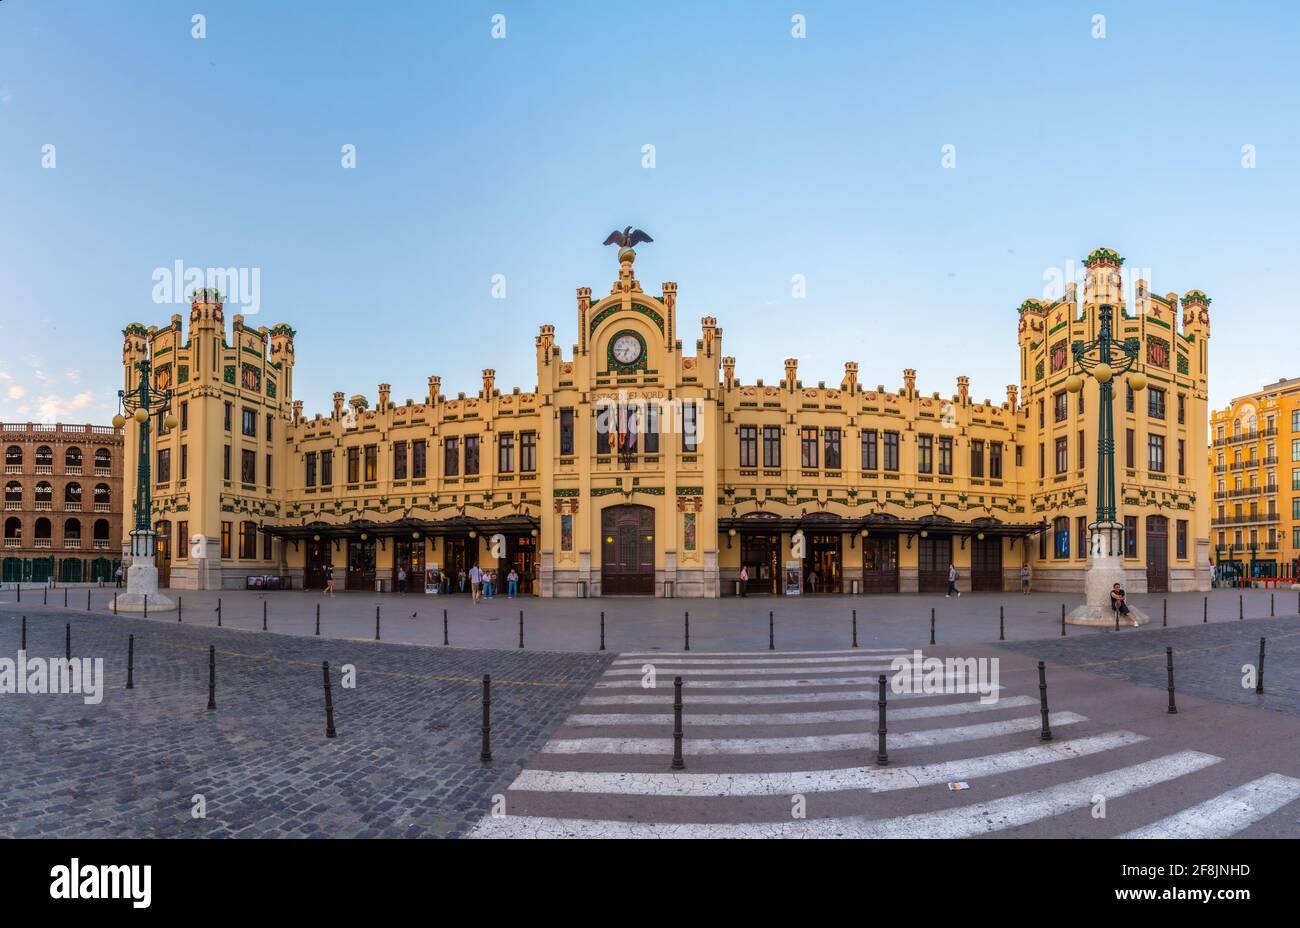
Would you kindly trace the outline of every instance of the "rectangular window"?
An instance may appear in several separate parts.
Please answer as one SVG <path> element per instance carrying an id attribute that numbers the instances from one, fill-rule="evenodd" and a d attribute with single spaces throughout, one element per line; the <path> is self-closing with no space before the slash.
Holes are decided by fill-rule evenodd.
<path id="1" fill-rule="evenodd" d="M 1135 411 L 1135 394 L 1131 387 L 1126 380 L 1125 385 L 1125 406 L 1126 412 L 1131 413 Z"/>
<path id="2" fill-rule="evenodd" d="M 741 425 L 739 429 L 739 445 L 738 466 L 742 468 L 757 468 L 758 452 L 757 426 L 751 425 Z"/>
<path id="3" fill-rule="evenodd" d="M 536 457 L 537 435 L 535 431 L 525 431 L 520 434 L 520 472 L 525 473 L 535 472 L 537 468 Z"/>
<path id="4" fill-rule="evenodd" d="M 1292 462 L 1300 462 L 1300 439 L 1296 439 L 1292 441 L 1291 454 L 1291 458 Z"/>
<path id="5" fill-rule="evenodd" d="M 1138 520 L 1136 516 L 1124 516 L 1124 556 L 1127 558 L 1136 558 L 1138 549 Z"/>
<path id="6" fill-rule="evenodd" d="M 413 479 L 424 479 L 427 475 L 427 440 L 419 439 L 412 442 L 411 467 L 411 474 Z"/>
<path id="7" fill-rule="evenodd" d="M 781 468 L 781 428 L 777 426 L 763 426 L 763 467 L 768 468 Z"/>
<path id="8" fill-rule="evenodd" d="M 321 451 L 320 457 L 321 459 L 320 484 L 324 487 L 329 487 L 333 485 L 332 472 L 332 464 L 333 454 L 332 450 Z"/>
<path id="9" fill-rule="evenodd" d="M 231 558 L 232 544 L 232 523 L 228 521 L 221 521 L 221 556 L 223 560 L 227 560 Z"/>
<path id="10" fill-rule="evenodd" d="M 223 447 L 223 479 L 228 482 L 231 478 L 231 446 L 227 445 Z"/>
<path id="11" fill-rule="evenodd" d="M 514 469 L 514 433 L 498 433 L 498 473 L 512 473 Z"/>
<path id="12" fill-rule="evenodd" d="M 1084 558 L 1088 551 L 1089 545 L 1088 538 L 1087 517 L 1083 516 L 1076 516 L 1076 549 L 1075 554 L 1077 558 Z"/>
<path id="13" fill-rule="evenodd" d="M 1086 462 L 1086 454 L 1085 431 L 1081 429 L 1077 433 L 1077 468 L 1081 470 L 1085 468 Z"/>
<path id="14" fill-rule="evenodd" d="M 1179 559 L 1187 559 L 1188 524 L 1187 520 L 1176 520 L 1176 557 Z"/>
<path id="15" fill-rule="evenodd" d="M 1044 400 L 1040 397 L 1037 402 L 1038 422 L 1040 429 L 1045 426 L 1045 412 L 1044 414 L 1045 407 Z"/>
<path id="16" fill-rule="evenodd" d="M 841 470 L 841 432 L 839 428 L 825 428 L 823 432 L 823 457 L 825 468 L 829 470 Z"/>
<path id="17" fill-rule="evenodd" d="M 698 449 L 698 407 L 694 401 L 683 402 L 682 411 L 682 450 L 686 453 L 695 453 Z"/>
<path id="18" fill-rule="evenodd" d="M 1017 445 L 1015 448 L 1015 453 L 1014 458 L 1016 467 L 1019 467 L 1023 466 L 1023 453 L 1024 445 Z"/>
<path id="19" fill-rule="evenodd" d="M 917 435 L 918 459 L 917 472 L 924 474 L 933 473 L 933 435 Z"/>
<path id="20" fill-rule="evenodd" d="M 574 410 L 570 408 L 562 408 L 559 414 L 559 455 L 574 455 Z"/>
<path id="21" fill-rule="evenodd" d="M 268 490 L 272 489 L 273 477 L 272 455 L 268 454 L 265 457 L 265 485 Z"/>
<path id="22" fill-rule="evenodd" d="M 188 474 L 188 445 L 180 445 L 180 469 L 179 476 L 182 481 L 187 480 Z"/>
<path id="23" fill-rule="evenodd" d="M 1055 439 L 1055 473 L 1062 474 L 1068 470 L 1068 441 L 1066 437 L 1059 437 Z"/>
<path id="24" fill-rule="evenodd" d="M 646 454 L 655 454 L 659 453 L 660 407 L 657 401 L 650 401 L 645 408 L 645 429 L 642 438 L 642 446 Z"/>
<path id="25" fill-rule="evenodd" d="M 1081 388 L 1077 394 L 1077 413 L 1081 416 L 1085 411 L 1085 399 L 1084 401 L 1085 390 Z"/>
<path id="26" fill-rule="evenodd" d="M 408 473 L 408 466 L 407 441 L 395 441 L 393 445 L 392 456 L 393 454 L 393 480 L 406 480 Z"/>
<path id="27" fill-rule="evenodd" d="M 273 424 L 273 415 L 269 413 L 266 414 L 265 433 L 265 437 L 268 441 L 272 438 Z"/>
<path id="28" fill-rule="evenodd" d="M 372 483 L 377 481 L 377 446 L 373 444 L 364 446 L 364 482 Z"/>
<path id="29" fill-rule="evenodd" d="M 183 400 L 180 404 L 180 427 L 183 432 L 188 429 L 188 402 Z"/>
<path id="30" fill-rule="evenodd" d="M 1300 432 L 1300 409 L 1293 410 L 1291 418 L 1291 430 L 1293 433 Z"/>
<path id="31" fill-rule="evenodd" d="M 895 431 L 884 431 L 883 436 L 883 470 L 897 472 L 899 468 L 899 433 Z"/>
<path id="32" fill-rule="evenodd" d="M 1135 468 L 1135 431 L 1131 428 L 1126 430 L 1125 441 L 1125 466 L 1130 469 Z"/>
<path id="33" fill-rule="evenodd" d="M 464 472 L 466 476 L 479 474 L 480 470 L 479 450 L 480 438 L 476 435 L 465 435 L 464 440 Z"/>
<path id="34" fill-rule="evenodd" d="M 459 440 L 455 437 L 449 437 L 444 440 L 444 476 L 457 476 L 459 473 Z"/>
<path id="35" fill-rule="evenodd" d="M 939 474 L 944 475 L 952 475 L 953 471 L 953 441 L 951 437 L 945 436 L 940 436 L 938 442 L 939 453 L 938 470 Z"/>
<path id="36" fill-rule="evenodd" d="M 573 515 L 565 514 L 560 517 L 560 550 L 566 552 L 571 552 L 573 549 Z"/>
<path id="37" fill-rule="evenodd" d="M 177 548 L 174 556 L 179 559 L 183 560 L 188 558 L 189 539 L 188 525 L 188 521 L 181 521 L 177 523 Z"/>
<path id="38" fill-rule="evenodd" d="M 242 435 L 250 437 L 256 437 L 256 412 L 248 408 L 242 408 Z"/>
<path id="39" fill-rule="evenodd" d="M 1148 470 L 1152 472 L 1163 473 L 1165 468 L 1165 440 L 1163 435 L 1153 434 L 1148 436 L 1149 454 Z"/>
<path id="40" fill-rule="evenodd" d="M 239 548 L 241 559 L 251 560 L 256 558 L 256 549 L 257 531 L 255 522 L 243 521 L 240 525 Z"/>
<path id="41" fill-rule="evenodd" d="M 229 401 L 224 404 L 224 431 L 231 431 L 232 427 L 232 405 Z"/>
<path id="42" fill-rule="evenodd" d="M 1165 399 L 1166 395 L 1163 389 L 1152 387 L 1148 387 L 1148 418 L 1164 420 L 1165 416 L 1166 404 Z"/>
<path id="43" fill-rule="evenodd" d="M 161 448 L 157 450 L 156 459 L 156 469 L 155 480 L 159 483 L 166 483 L 170 482 L 171 476 L 171 449 Z"/>
<path id="44" fill-rule="evenodd" d="M 814 469 L 818 467 L 818 427 L 802 427 L 801 432 L 801 467 L 805 469 Z"/>
<path id="45" fill-rule="evenodd" d="M 594 419 L 596 434 L 596 454 L 602 456 L 611 454 L 611 433 L 616 430 L 617 407 L 612 404 L 604 403 L 597 407 Z"/>
<path id="46" fill-rule="evenodd" d="M 241 481 L 245 484 L 255 484 L 256 480 L 256 452 L 251 449 L 243 449 L 241 452 Z"/>
<path id="47" fill-rule="evenodd" d="M 305 487 L 315 487 L 317 484 L 317 452 L 308 452 L 305 456 Z"/>
<path id="48" fill-rule="evenodd" d="M 1068 517 L 1062 516 L 1056 518 L 1053 523 L 1054 545 L 1054 557 L 1058 559 L 1070 558 L 1070 523 Z"/>
<path id="49" fill-rule="evenodd" d="M 862 458 L 862 470 L 878 470 L 878 434 L 876 429 L 864 429 L 861 434 Z"/>
<path id="50" fill-rule="evenodd" d="M 970 449 L 970 477 L 984 477 L 984 450 L 985 442 L 981 439 L 972 439 Z"/>
<path id="51" fill-rule="evenodd" d="M 1038 473 L 1040 479 L 1044 478 L 1046 473 L 1045 466 L 1045 444 L 1040 442 L 1039 446 L 1038 465 Z"/>
<path id="52" fill-rule="evenodd" d="M 1003 442 L 990 442 L 989 463 L 989 475 L 991 479 L 1001 479 L 1003 475 L 1002 461 L 1003 455 Z"/>
<path id="53" fill-rule="evenodd" d="M 273 559 L 273 536 L 264 532 L 262 536 L 263 542 L 263 552 L 262 556 L 264 560 L 269 561 Z"/>
<path id="54" fill-rule="evenodd" d="M 1186 395 L 1179 393 L 1177 399 L 1177 420 L 1178 424 L 1185 424 L 1185 417 Z"/>
<path id="55" fill-rule="evenodd" d="M 360 449 L 356 447 L 351 447 L 347 449 L 347 472 L 346 476 L 348 484 L 356 484 L 360 482 Z"/>
<path id="56" fill-rule="evenodd" d="M 1068 417 L 1069 412 L 1068 405 L 1068 393 L 1065 391 L 1060 391 L 1053 395 L 1054 405 L 1054 421 L 1058 422 L 1065 421 Z"/>
<path id="57" fill-rule="evenodd" d="M 1180 437 L 1177 441 L 1177 471 L 1179 476 L 1185 476 L 1185 440 Z"/>

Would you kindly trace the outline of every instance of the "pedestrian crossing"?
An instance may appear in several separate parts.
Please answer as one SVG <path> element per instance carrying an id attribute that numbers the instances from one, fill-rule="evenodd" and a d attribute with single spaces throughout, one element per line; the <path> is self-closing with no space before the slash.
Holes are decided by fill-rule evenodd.
<path id="1" fill-rule="evenodd" d="M 970 692 L 887 694 L 888 766 L 876 765 L 878 676 L 911 648 L 814 652 L 689 652 L 621 654 L 507 790 L 504 800 L 469 833 L 474 838 L 584 837 L 588 838 L 973 837 L 1029 829 L 1024 833 L 1134 838 L 1225 838 L 1250 828 L 1300 802 L 1300 778 L 1272 773 L 1224 788 L 1225 758 L 1199 750 L 1163 750 L 1147 734 L 1100 725 L 1070 708 L 1053 705 L 1048 718 L 1053 740 L 1043 741 L 1036 673 L 1002 674 L 1018 682 L 992 688 L 995 700 Z M 674 676 L 683 677 L 684 770 L 672 771 Z"/>

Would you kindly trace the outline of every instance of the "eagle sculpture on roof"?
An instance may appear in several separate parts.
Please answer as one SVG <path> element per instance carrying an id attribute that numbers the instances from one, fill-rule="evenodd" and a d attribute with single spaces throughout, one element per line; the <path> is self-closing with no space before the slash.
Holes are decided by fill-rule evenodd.
<path id="1" fill-rule="evenodd" d="M 639 229 L 633 230 L 630 225 L 621 231 L 613 230 L 603 243 L 606 246 L 613 244 L 623 248 L 631 248 L 642 242 L 653 242 L 652 238 L 646 233 Z"/>

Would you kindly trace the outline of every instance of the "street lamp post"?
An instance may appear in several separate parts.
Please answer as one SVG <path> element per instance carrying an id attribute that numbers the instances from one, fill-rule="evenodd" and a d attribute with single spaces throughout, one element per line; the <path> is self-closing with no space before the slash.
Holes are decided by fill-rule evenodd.
<path id="1" fill-rule="evenodd" d="M 171 389 L 159 389 L 153 385 L 151 360 L 147 357 L 136 363 L 139 379 L 135 388 L 119 391 L 119 405 L 137 424 L 139 431 L 136 477 L 137 488 L 134 506 L 134 527 L 129 533 L 131 540 L 131 564 L 126 574 L 127 591 L 117 597 L 117 611 L 122 612 L 160 611 L 174 608 L 174 604 L 158 591 L 158 571 L 155 563 L 156 535 L 151 523 L 151 414 L 154 409 L 167 409 L 163 419 L 164 426 L 169 429 L 176 428 L 177 421 L 169 409 L 172 397 Z M 128 420 L 120 411 L 113 419 L 113 425 L 120 430 Z"/>
<path id="2" fill-rule="evenodd" d="M 1066 391 L 1077 394 L 1083 388 L 1083 378 L 1089 375 L 1098 382 L 1098 433 L 1096 519 L 1090 526 L 1090 558 L 1085 571 L 1085 604 L 1072 611 L 1068 621 L 1080 625 L 1107 624 L 1111 623 L 1110 592 L 1115 583 L 1125 586 L 1125 572 L 1123 560 L 1124 525 L 1118 520 L 1114 456 L 1115 440 L 1113 413 L 1114 378 L 1127 374 L 1127 385 L 1136 392 L 1146 387 L 1146 376 L 1134 368 L 1137 360 L 1137 345 L 1115 341 L 1112 332 L 1113 306 L 1104 303 L 1099 309 L 1098 338 L 1074 344 L 1073 360 L 1080 373 L 1070 373 L 1065 382 Z M 1129 604 L 1130 614 L 1145 624 L 1147 616 Z"/>

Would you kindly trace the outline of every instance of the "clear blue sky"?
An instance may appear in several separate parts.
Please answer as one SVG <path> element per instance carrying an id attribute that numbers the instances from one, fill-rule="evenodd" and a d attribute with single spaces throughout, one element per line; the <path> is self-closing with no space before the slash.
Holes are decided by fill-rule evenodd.
<path id="1" fill-rule="evenodd" d="M 259 267 L 262 309 L 251 324 L 291 323 L 298 329 L 296 391 L 309 413 L 328 409 L 334 389 L 374 397 L 378 382 L 392 382 L 395 400 L 423 396 L 427 374 L 441 374 L 446 392 L 478 390 L 481 367 L 495 366 L 501 388 L 535 386 L 533 336 L 549 321 L 566 353 L 576 339 L 575 286 L 605 294 L 617 271 L 606 233 L 632 223 L 657 238 L 639 250 L 638 275 L 652 293 L 664 279 L 679 282 L 680 336 L 692 345 L 701 315 L 717 315 L 742 380 L 780 378 L 783 357 L 799 356 L 802 380 L 839 382 L 845 360 L 859 360 L 863 382 L 897 388 L 903 367 L 917 367 L 921 390 L 954 393 L 957 374 L 970 374 L 975 397 L 1001 399 L 1016 375 L 1016 306 L 1043 291 L 1044 273 L 1105 244 L 1151 272 L 1155 292 L 1201 288 L 1212 296 L 1211 403 L 1296 374 L 1296 263 L 1300 160 L 1300 3 L 1120 2 L 929 3 L 291 2 L 0 0 L 0 419 L 104 421 L 114 413 L 124 323 L 164 324 L 178 307 L 153 303 L 153 269 L 174 265 Z M 807 16 L 807 39 L 790 37 L 794 12 Z M 342 145 L 357 146 L 357 169 L 340 167 Z M 956 145 L 956 169 L 940 168 L 941 146 Z M 492 299 L 492 275 L 505 274 L 508 299 Z M 206 14 L 207 38 L 191 38 L 193 13 Z M 792 275 L 806 275 L 807 299 L 791 298 Z M 1241 168 L 1242 145 L 1256 145 L 1257 168 Z M 1091 37 L 1093 13 L 1106 14 L 1106 39 Z M 506 15 L 506 39 L 492 39 L 492 14 Z M 56 145 L 57 168 L 41 168 L 44 145 Z M 642 168 L 642 145 L 656 145 L 656 168 Z"/>

